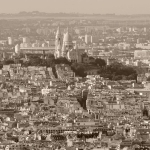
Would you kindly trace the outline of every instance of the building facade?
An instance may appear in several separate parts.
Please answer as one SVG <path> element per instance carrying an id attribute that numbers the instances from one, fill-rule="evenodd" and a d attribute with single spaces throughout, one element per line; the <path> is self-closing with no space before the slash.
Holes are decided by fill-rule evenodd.
<path id="1" fill-rule="evenodd" d="M 72 38 L 70 34 L 68 28 L 67 31 L 68 32 L 64 33 L 63 40 L 62 38 L 61 31 L 60 33 L 60 28 L 58 28 L 56 33 L 55 44 L 55 50 L 54 54 L 55 58 L 58 58 L 63 57 L 67 59 L 72 62 L 81 62 L 82 60 L 82 54 L 85 53 L 85 49 L 81 48 L 83 49 L 78 48 L 77 44 L 74 44 L 72 40 Z"/>

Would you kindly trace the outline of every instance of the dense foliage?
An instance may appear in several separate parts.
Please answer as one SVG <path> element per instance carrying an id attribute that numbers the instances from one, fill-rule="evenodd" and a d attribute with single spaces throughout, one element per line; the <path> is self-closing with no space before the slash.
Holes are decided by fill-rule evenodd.
<path id="1" fill-rule="evenodd" d="M 98 73 L 101 77 L 107 78 L 111 80 L 136 80 L 137 78 L 137 74 L 135 69 L 134 71 L 134 68 L 120 64 L 121 63 L 114 63 L 108 66 L 105 65 L 107 64 L 102 61 L 100 59 L 99 62 L 97 66 L 99 70 Z M 91 67 L 91 65 L 85 64 L 87 65 L 83 64 L 74 63 L 76 64 L 72 64 L 72 68 L 74 72 L 75 72 L 77 76 L 86 77 L 85 70 L 89 67 Z M 97 64 L 93 64 L 94 67 Z"/>
<path id="2" fill-rule="evenodd" d="M 150 81 L 150 75 L 147 79 L 147 81 Z"/>
<path id="3" fill-rule="evenodd" d="M 24 60 L 21 58 L 17 58 L 13 59 L 5 60 L 1 63 L 4 65 L 13 64 L 17 62 L 23 64 L 21 65 L 26 67 L 29 66 L 41 66 L 52 67 L 54 72 L 56 72 L 55 69 L 55 65 L 58 64 L 66 64 L 70 65 L 73 71 L 75 72 L 76 76 L 85 77 L 86 77 L 87 74 L 84 71 L 90 67 L 90 68 L 95 67 L 99 70 L 98 73 L 101 76 L 105 78 L 107 78 L 111 80 L 136 80 L 137 76 L 137 72 L 136 71 L 133 67 L 125 66 L 121 64 L 116 62 L 112 64 L 107 66 L 105 60 L 104 60 L 100 58 L 94 59 L 96 60 L 85 64 L 83 63 L 73 63 L 69 62 L 66 58 L 61 57 L 57 59 L 55 59 L 54 55 L 50 54 L 47 56 L 43 56 L 33 55 L 27 56 L 29 57 Z M 57 76 L 57 74 L 54 75 Z"/>
<path id="4" fill-rule="evenodd" d="M 97 58 L 96 60 L 95 58 L 95 63 L 94 64 L 101 67 L 106 66 L 106 64 L 105 60 L 101 59 L 102 58 Z"/>
<path id="5" fill-rule="evenodd" d="M 73 63 L 71 66 L 72 70 L 75 72 L 76 76 L 85 77 L 86 77 L 85 70 L 85 66 L 82 64 L 77 63 Z"/>
<path id="6" fill-rule="evenodd" d="M 134 69 L 134 68 L 120 64 L 121 63 L 114 63 L 110 65 L 105 67 L 100 68 L 99 73 L 102 77 L 109 78 L 111 80 L 136 80 L 137 78 L 137 74 L 135 70 Z"/>

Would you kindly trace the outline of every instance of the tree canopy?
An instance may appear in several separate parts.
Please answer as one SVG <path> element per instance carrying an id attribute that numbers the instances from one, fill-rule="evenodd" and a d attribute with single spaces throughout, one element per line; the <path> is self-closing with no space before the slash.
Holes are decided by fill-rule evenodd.
<path id="1" fill-rule="evenodd" d="M 147 81 L 150 81 L 150 75 L 147 79 Z"/>
<path id="2" fill-rule="evenodd" d="M 106 66 L 106 64 L 105 60 L 101 59 L 102 58 L 98 58 L 95 60 L 95 64 L 98 66 L 103 67 L 101 66 Z"/>
<path id="3" fill-rule="evenodd" d="M 133 67 L 126 66 L 122 64 L 118 63 L 117 64 L 116 62 L 104 68 L 100 68 L 99 73 L 102 77 L 108 78 L 112 80 L 136 80 L 137 78 L 137 74 Z"/>
<path id="4" fill-rule="evenodd" d="M 13 59 L 7 59 L 9 60 L 4 60 L 3 63 L 3 65 L 7 65 L 14 64 L 15 63 Z"/>
<path id="5" fill-rule="evenodd" d="M 74 72 L 75 72 L 76 76 L 85 77 L 86 77 L 85 70 L 85 66 L 82 64 L 77 63 L 73 63 L 71 67 Z"/>
<path id="6" fill-rule="evenodd" d="M 72 63 L 70 62 L 66 59 L 67 58 L 61 57 L 56 59 L 55 60 L 55 64 L 66 64 L 70 65 Z"/>

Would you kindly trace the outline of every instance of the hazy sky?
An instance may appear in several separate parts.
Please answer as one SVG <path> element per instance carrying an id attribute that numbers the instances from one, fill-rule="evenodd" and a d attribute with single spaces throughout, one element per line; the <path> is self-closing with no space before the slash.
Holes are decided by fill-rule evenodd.
<path id="1" fill-rule="evenodd" d="M 36 11 L 34 10 L 45 12 L 67 12 L 91 13 L 99 13 L 104 14 L 108 13 L 125 14 L 150 14 L 150 0 L 0 0 L 0 13 L 17 13 L 21 11 Z"/>

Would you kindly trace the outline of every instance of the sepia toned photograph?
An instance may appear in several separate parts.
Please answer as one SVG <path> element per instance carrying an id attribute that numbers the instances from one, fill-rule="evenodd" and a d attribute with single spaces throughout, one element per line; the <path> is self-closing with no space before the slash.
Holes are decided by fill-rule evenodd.
<path id="1" fill-rule="evenodd" d="M 0 150 L 150 150 L 150 0 L 0 0 Z"/>

